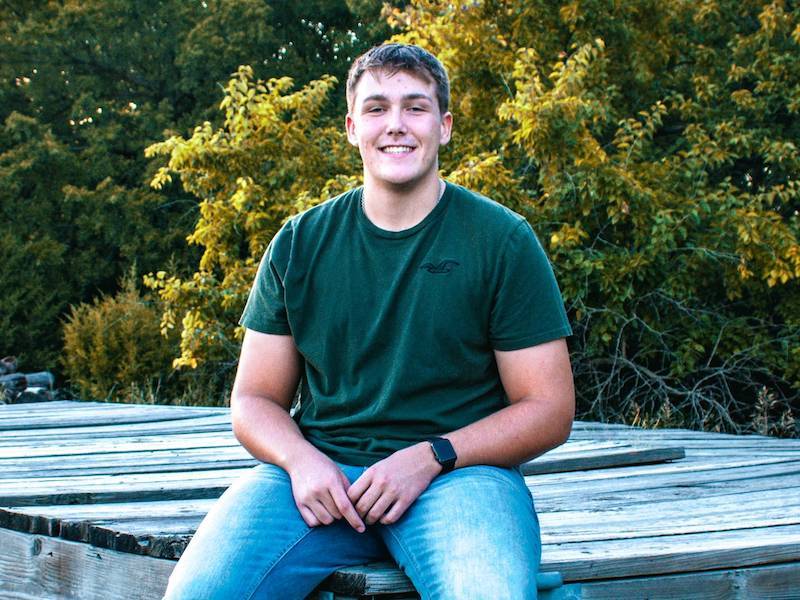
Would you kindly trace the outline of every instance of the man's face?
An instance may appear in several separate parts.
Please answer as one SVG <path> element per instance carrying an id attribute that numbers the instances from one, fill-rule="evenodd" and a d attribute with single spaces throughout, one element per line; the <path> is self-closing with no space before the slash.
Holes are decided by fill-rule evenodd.
<path id="1" fill-rule="evenodd" d="M 346 118 L 348 140 L 359 148 L 364 167 L 365 184 L 395 187 L 410 187 L 437 179 L 439 145 L 449 142 L 453 116 L 448 112 L 441 116 L 437 100 L 435 84 L 406 71 L 399 71 L 392 75 L 367 71 L 362 76 L 355 88 L 353 104 Z"/>

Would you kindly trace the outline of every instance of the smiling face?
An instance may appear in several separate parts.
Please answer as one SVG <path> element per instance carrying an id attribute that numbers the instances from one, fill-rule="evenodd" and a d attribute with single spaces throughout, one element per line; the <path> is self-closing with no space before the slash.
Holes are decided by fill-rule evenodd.
<path id="1" fill-rule="evenodd" d="M 410 72 L 401 70 L 393 73 L 366 71 L 359 80 L 346 121 L 348 140 L 358 147 L 363 161 L 365 187 L 382 187 L 388 190 L 423 188 L 428 185 L 438 187 L 438 148 L 450 140 L 452 117 L 450 113 L 441 114 L 437 100 L 435 83 L 425 80 Z"/>

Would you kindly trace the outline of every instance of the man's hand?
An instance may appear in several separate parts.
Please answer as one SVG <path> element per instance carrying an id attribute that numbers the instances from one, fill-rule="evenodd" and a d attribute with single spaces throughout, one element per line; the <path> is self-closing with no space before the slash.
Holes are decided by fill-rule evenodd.
<path id="1" fill-rule="evenodd" d="M 435 461 L 429 442 L 422 442 L 396 452 L 368 468 L 349 488 L 347 495 L 361 517 L 370 525 L 375 523 L 390 524 L 396 522 L 425 489 L 441 470 L 441 466 Z"/>
<path id="2" fill-rule="evenodd" d="M 356 530 L 361 533 L 365 532 L 365 526 L 347 494 L 349 480 L 337 465 L 322 453 L 312 448 L 309 452 L 293 462 L 287 471 L 290 476 L 295 503 L 303 519 L 309 527 L 332 524 L 334 520 L 344 518 Z"/>

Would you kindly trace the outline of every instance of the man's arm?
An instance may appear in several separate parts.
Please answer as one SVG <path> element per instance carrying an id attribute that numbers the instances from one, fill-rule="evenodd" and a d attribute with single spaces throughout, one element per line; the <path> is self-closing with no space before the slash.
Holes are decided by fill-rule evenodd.
<path id="1" fill-rule="evenodd" d="M 511 405 L 502 410 L 446 436 L 452 443 L 457 455 L 456 467 L 480 464 L 511 466 L 525 462 L 565 442 L 569 436 L 575 412 L 573 378 L 566 341 L 560 339 L 532 347 L 507 352 L 495 351 L 498 368 L 505 391 Z"/>
<path id="2" fill-rule="evenodd" d="M 305 522 L 311 527 L 332 522 L 343 517 L 358 531 L 363 531 L 364 525 L 346 494 L 350 482 L 335 463 L 306 440 L 288 412 L 300 377 L 301 361 L 292 337 L 288 335 L 274 335 L 261 333 L 248 329 L 245 334 L 231 398 L 231 407 L 233 431 L 239 442 L 258 460 L 282 467 L 290 475 L 295 502 Z"/>
<path id="3" fill-rule="evenodd" d="M 560 339 L 524 349 L 495 353 L 500 377 L 511 405 L 476 422 L 445 435 L 450 440 L 458 456 L 456 467 L 478 464 L 512 466 L 529 460 L 563 443 L 569 437 L 575 410 L 573 379 L 566 342 Z M 361 516 L 370 524 L 379 521 L 386 524 L 396 522 L 440 471 L 428 443 L 423 442 L 401 450 L 370 467 L 348 490 L 348 495 Z"/>

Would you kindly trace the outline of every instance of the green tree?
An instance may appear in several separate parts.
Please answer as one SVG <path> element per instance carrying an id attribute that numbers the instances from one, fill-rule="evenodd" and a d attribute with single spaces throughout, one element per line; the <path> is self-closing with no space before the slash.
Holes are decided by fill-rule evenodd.
<path id="1" fill-rule="evenodd" d="M 25 270 L 3 272 L 0 301 L 4 307 L 0 351 L 19 354 L 23 364 L 31 368 L 53 367 L 60 349 L 59 318 L 66 315 L 67 307 L 117 289 L 118 281 L 134 262 L 143 273 L 172 263 L 183 274 L 200 255 L 183 242 L 201 215 L 195 198 L 174 185 L 156 192 L 146 185 L 158 166 L 145 159 L 143 148 L 165 136 L 184 132 L 203 119 L 220 119 L 217 110 L 228 77 L 246 63 L 261 77 L 291 74 L 303 83 L 326 72 L 342 74 L 350 60 L 378 32 L 367 18 L 380 7 L 357 6 L 358 12 L 351 11 L 344 0 L 291 3 L 262 0 L 139 0 L 39 0 L 0 3 L 0 188 L 3 215 L 0 236 L 5 264 L 25 264 Z M 30 299 L 38 299 L 37 310 L 30 310 Z"/>

